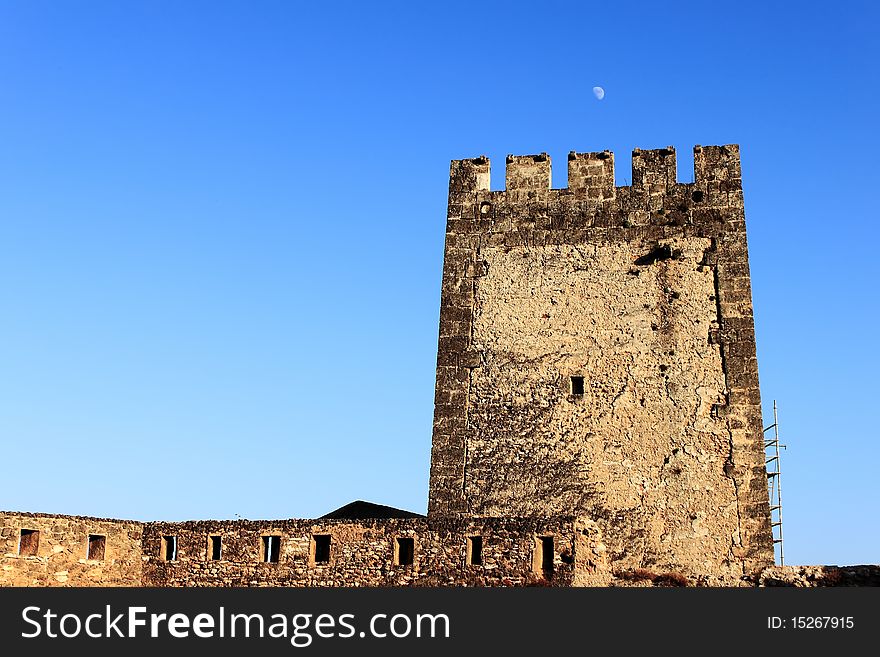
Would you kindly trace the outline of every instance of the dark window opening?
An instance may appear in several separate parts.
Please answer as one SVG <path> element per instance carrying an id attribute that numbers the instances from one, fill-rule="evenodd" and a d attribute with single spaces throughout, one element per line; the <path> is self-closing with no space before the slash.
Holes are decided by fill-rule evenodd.
<path id="1" fill-rule="evenodd" d="M 280 536 L 262 536 L 263 550 L 263 561 L 267 563 L 278 563 L 280 558 Z"/>
<path id="2" fill-rule="evenodd" d="M 323 535 L 313 535 L 314 549 L 313 557 L 314 563 L 328 563 L 330 560 L 331 537 L 328 533 Z"/>
<path id="3" fill-rule="evenodd" d="M 106 537 L 102 535 L 89 535 L 88 540 L 88 560 L 103 560 L 105 557 Z"/>
<path id="4" fill-rule="evenodd" d="M 176 561 L 178 556 L 177 551 L 177 536 L 164 536 L 162 539 L 162 548 L 161 553 L 165 561 Z"/>
<path id="5" fill-rule="evenodd" d="M 219 561 L 222 557 L 222 540 L 220 536 L 209 536 L 209 548 L 210 560 Z"/>
<path id="6" fill-rule="evenodd" d="M 468 555 L 468 563 L 471 565 L 482 565 L 482 550 L 483 542 L 481 536 L 470 536 L 468 539 L 467 549 Z"/>
<path id="7" fill-rule="evenodd" d="M 39 531 L 37 530 L 21 529 L 19 548 L 19 555 L 24 556 L 37 556 L 39 543 Z"/>
<path id="8" fill-rule="evenodd" d="M 538 547 L 540 551 L 540 570 L 546 579 L 550 579 L 554 569 L 554 538 L 551 536 L 543 536 L 538 538 L 539 542 Z"/>
<path id="9" fill-rule="evenodd" d="M 651 265 L 659 261 L 664 261 L 670 259 L 681 259 L 682 255 L 681 251 L 668 245 L 658 245 L 648 253 L 635 260 L 634 264 L 641 266 L 646 266 Z"/>
<path id="10" fill-rule="evenodd" d="M 398 565 L 412 565 L 414 561 L 414 539 L 410 537 L 396 537 L 395 557 L 396 555 L 395 564 Z"/>
<path id="11" fill-rule="evenodd" d="M 584 396 L 584 376 L 573 376 L 570 378 L 571 390 L 571 394 L 575 396 Z"/>

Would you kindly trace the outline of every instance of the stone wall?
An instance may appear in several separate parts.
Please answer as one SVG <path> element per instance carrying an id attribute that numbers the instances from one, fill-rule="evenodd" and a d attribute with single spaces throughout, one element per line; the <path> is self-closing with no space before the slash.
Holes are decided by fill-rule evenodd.
<path id="1" fill-rule="evenodd" d="M 539 583 L 554 586 L 571 586 L 574 580 L 576 542 L 583 554 L 577 579 L 586 585 L 606 578 L 599 531 L 571 518 L 546 519 L 490 518 L 471 520 L 461 518 L 354 520 L 214 521 L 177 523 L 148 523 L 144 530 L 144 584 L 158 586 L 412 586 L 513 586 Z M 535 556 L 541 550 L 540 537 L 553 536 L 553 571 L 545 576 Z M 412 565 L 399 564 L 396 543 L 399 538 L 413 539 Z M 280 536 L 280 549 L 277 563 L 266 563 L 264 537 Z M 329 558 L 325 563 L 317 562 L 315 536 L 330 536 Z M 469 537 L 481 538 L 480 564 L 469 564 Z M 164 543 L 170 537 L 176 538 L 178 548 L 175 560 L 167 560 Z M 212 536 L 220 537 L 222 547 L 220 560 L 211 560 L 210 541 Z"/>
<path id="2" fill-rule="evenodd" d="M 491 191 L 487 158 L 452 162 L 443 282 L 428 515 L 545 516 L 573 513 L 597 519 L 605 535 L 612 566 L 618 570 L 645 567 L 689 573 L 742 575 L 773 563 L 738 147 L 695 147 L 695 183 L 677 184 L 674 149 L 633 152 L 633 186 L 615 187 L 612 153 L 571 153 L 567 189 L 550 189 L 550 159 L 546 155 L 507 157 L 506 191 Z"/>
<path id="3" fill-rule="evenodd" d="M 402 586 L 595 586 L 607 584 L 611 577 L 600 527 L 590 520 L 567 517 L 548 519 L 524 518 L 406 518 L 349 520 L 209 521 L 143 523 L 70 516 L 0 512 L 0 539 L 4 552 L 0 569 L 0 586 Z M 266 562 L 264 537 L 278 537 L 278 561 Z M 89 536 L 105 538 L 103 558 L 89 558 Z M 30 537 L 21 545 L 22 530 L 40 532 L 35 556 L 28 555 Z M 401 557 L 399 538 L 412 540 L 412 563 Z M 330 537 L 325 562 L 316 546 L 316 537 Z M 212 539 L 220 538 L 219 556 Z M 550 550 L 545 547 L 545 540 L 552 539 Z"/>
<path id="4" fill-rule="evenodd" d="M 750 581 L 755 585 L 765 587 L 787 586 L 792 587 L 840 587 L 863 586 L 880 586 L 880 565 L 855 565 L 853 566 L 777 566 L 770 567 L 751 577 Z"/>
<path id="5" fill-rule="evenodd" d="M 142 579 L 142 523 L 128 521 L 81 517 L 26 513 L 0 512 L 0 586 L 140 586 Z M 90 537 L 92 537 L 92 552 L 90 556 Z M 22 529 L 26 535 L 22 541 Z M 100 549 L 103 537 L 103 553 Z"/>
<path id="6" fill-rule="evenodd" d="M 0 586 L 204 586 L 208 587 L 303 586 L 333 587 L 346 586 L 602 586 L 625 587 L 679 586 L 748 587 L 835 587 L 880 585 L 880 566 L 771 566 L 750 574 L 686 574 L 675 568 L 628 568 L 618 560 L 613 570 L 601 525 L 611 526 L 607 520 L 582 518 L 472 518 L 452 517 L 357 520 L 208 521 L 176 523 L 149 523 L 44 514 L 0 512 Z M 265 563 L 263 536 L 278 536 L 280 550 L 277 562 Z M 413 539 L 412 565 L 399 564 L 398 538 Z M 103 559 L 89 557 L 89 537 L 105 537 Z M 315 536 L 330 536 L 326 563 L 315 552 Z M 552 571 L 543 570 L 545 552 L 542 540 L 552 537 Z M 174 537 L 178 543 L 173 560 L 166 560 L 164 539 Z M 211 537 L 221 537 L 220 559 L 213 560 Z M 472 563 L 473 537 L 480 537 L 479 563 Z M 22 539 L 22 530 L 39 533 L 39 540 Z"/>

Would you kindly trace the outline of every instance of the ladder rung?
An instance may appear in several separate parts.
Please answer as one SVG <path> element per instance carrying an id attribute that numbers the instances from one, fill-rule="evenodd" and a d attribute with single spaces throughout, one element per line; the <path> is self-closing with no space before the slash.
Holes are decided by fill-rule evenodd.
<path id="1" fill-rule="evenodd" d="M 774 544 L 778 543 L 782 543 L 784 541 L 781 539 L 774 539 Z"/>

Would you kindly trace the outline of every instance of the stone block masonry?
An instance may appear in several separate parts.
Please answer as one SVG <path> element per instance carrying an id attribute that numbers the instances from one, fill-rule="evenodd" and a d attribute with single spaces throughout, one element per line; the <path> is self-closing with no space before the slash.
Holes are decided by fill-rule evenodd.
<path id="1" fill-rule="evenodd" d="M 144 523 L 90 518 L 0 512 L 0 537 L 3 549 L 0 582 L 1 586 L 326 586 L 541 586 L 606 585 L 610 580 L 601 533 L 591 520 L 571 518 L 391 518 L 354 520 L 200 521 L 177 523 Z M 39 543 L 33 555 L 27 537 L 39 531 Z M 104 552 L 89 554 L 97 545 L 103 546 Z M 89 540 L 100 535 L 105 541 Z"/>
<path id="2" fill-rule="evenodd" d="M 139 586 L 142 579 L 142 546 L 143 524 L 138 522 L 95 518 L 26 513 L 0 512 L 0 586 Z"/>
<path id="3" fill-rule="evenodd" d="M 657 567 L 690 573 L 743 575 L 773 563 L 739 155 L 737 145 L 694 148 L 695 183 L 677 183 L 675 149 L 635 150 L 632 161 L 632 186 L 615 187 L 612 152 L 570 153 L 567 189 L 551 189 L 551 160 L 546 154 L 507 157 L 505 191 L 490 191 L 490 161 L 486 158 L 452 161 L 442 293 L 428 515 L 550 517 L 571 512 L 601 523 L 615 568 Z"/>
<path id="4" fill-rule="evenodd" d="M 421 518 L 354 520 L 218 521 L 175 523 L 150 523 L 144 527 L 144 584 L 163 586 L 471 586 L 527 585 L 539 582 L 552 586 L 572 586 L 576 570 L 576 544 L 581 544 L 582 562 L 578 564 L 577 580 L 603 583 L 611 578 L 601 557 L 600 536 L 573 518 L 533 519 L 506 518 L 482 519 L 446 518 Z M 266 537 L 278 536 L 278 560 L 268 560 L 265 548 Z M 175 537 L 178 549 L 175 559 L 168 559 L 162 541 Z M 214 560 L 209 550 L 211 537 L 218 537 L 222 546 L 221 559 Z M 552 547 L 544 563 L 541 538 L 549 539 Z M 474 536 L 481 540 L 477 557 L 470 548 Z M 325 542 L 326 552 L 319 554 L 315 546 L 319 539 Z"/>

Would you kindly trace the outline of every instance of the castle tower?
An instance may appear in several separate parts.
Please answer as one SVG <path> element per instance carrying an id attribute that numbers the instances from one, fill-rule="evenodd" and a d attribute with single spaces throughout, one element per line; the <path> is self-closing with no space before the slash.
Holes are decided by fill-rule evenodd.
<path id="1" fill-rule="evenodd" d="M 451 162 L 442 294 L 428 516 L 585 516 L 604 523 L 611 552 L 637 554 L 639 563 L 679 563 L 696 571 L 753 570 L 773 562 L 758 378 L 738 145 L 694 148 L 695 183 L 677 183 L 674 148 L 633 151 L 631 187 L 615 187 L 612 152 L 570 153 L 567 189 L 551 189 L 551 160 L 546 154 L 507 157 L 505 191 L 490 191 L 490 162 L 486 157 Z"/>

